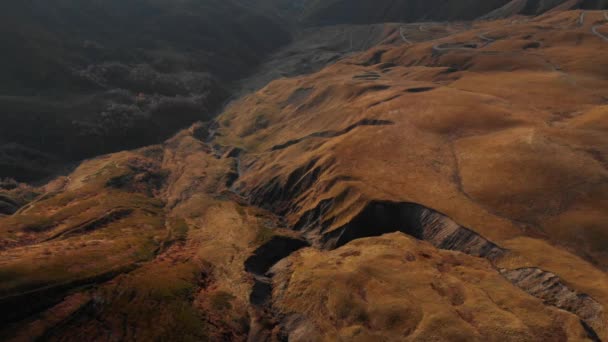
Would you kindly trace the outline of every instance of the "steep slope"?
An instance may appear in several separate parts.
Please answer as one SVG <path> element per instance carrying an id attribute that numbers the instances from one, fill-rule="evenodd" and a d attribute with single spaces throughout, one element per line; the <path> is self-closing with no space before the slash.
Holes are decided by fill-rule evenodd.
<path id="1" fill-rule="evenodd" d="M 296 253 L 274 268 L 275 305 L 280 314 L 285 316 L 283 328 L 290 341 L 317 340 L 339 340 L 362 341 L 382 340 L 399 341 L 433 340 L 450 341 L 458 340 L 467 341 L 536 341 L 581 340 L 586 336 L 577 319 L 563 311 L 543 305 L 541 300 L 529 296 L 516 288 L 494 271 L 486 261 L 458 253 L 437 250 L 429 245 L 397 233 L 375 238 L 362 239 L 330 252 L 321 252 L 309 249 Z"/>
<path id="2" fill-rule="evenodd" d="M 4 181 L 0 199 L 6 209 L 0 218 L 0 338 L 7 339 L 81 340 L 85 339 L 289 341 L 332 340 L 498 340 L 599 341 L 607 339 L 608 273 L 608 216 L 607 114 L 608 44 L 598 35 L 607 23 L 604 12 L 555 12 L 527 21 L 504 20 L 458 25 L 439 24 L 387 25 L 370 27 L 371 35 L 353 34 L 380 44 L 363 53 L 345 55 L 337 48 L 338 61 L 312 74 L 275 80 L 261 89 L 231 103 L 214 122 L 192 126 L 162 144 L 87 160 L 68 175 L 37 189 Z M 261 79 L 267 79 L 268 68 L 261 68 Z"/>
<path id="3" fill-rule="evenodd" d="M 463 233 L 444 232 L 450 242 L 435 244 L 471 253 L 474 239 L 463 234 L 470 229 L 508 252 L 495 260 L 496 267 L 514 269 L 533 266 L 558 276 L 576 292 L 606 306 L 606 225 L 606 134 L 602 131 L 605 109 L 606 42 L 592 33 L 595 23 L 604 21 L 603 12 L 562 12 L 525 23 L 509 22 L 479 23 L 470 30 L 437 40 L 398 47 L 378 47 L 352 60 L 339 62 L 311 76 L 273 82 L 261 91 L 233 104 L 218 119 L 217 141 L 224 145 L 235 145 L 246 151 L 240 158 L 241 175 L 234 188 L 254 203 L 286 217 L 288 223 L 319 248 L 334 248 L 355 239 L 398 230 L 423 239 L 427 235 L 416 230 L 426 226 L 418 209 L 412 210 L 412 203 L 443 213 L 457 223 Z M 602 337 L 607 332 L 602 308 L 587 322 Z M 580 125 L 590 119 L 596 124 Z"/>

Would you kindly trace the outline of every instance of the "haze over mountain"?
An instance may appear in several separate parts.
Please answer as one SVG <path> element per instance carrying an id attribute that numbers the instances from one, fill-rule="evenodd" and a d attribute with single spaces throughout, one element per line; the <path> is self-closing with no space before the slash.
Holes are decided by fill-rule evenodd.
<path id="1" fill-rule="evenodd" d="M 1 58 L 0 171 L 0 182 L 0 341 L 606 341 L 608 337 L 608 11 L 605 1 L 418 1 L 156 0 L 102 1 L 53 0 L 3 3 L 0 35 L 10 48 Z"/>
<path id="2" fill-rule="evenodd" d="M 46 168 L 56 162 L 76 160 L 109 152 L 162 141 L 178 130 L 197 120 L 210 118 L 230 94 L 230 84 L 252 70 L 269 52 L 289 41 L 289 33 L 275 18 L 235 1 L 134 1 L 51 0 L 47 1 L 9 1 L 2 4 L 0 31 L 5 48 L 0 60 L 0 101 L 3 124 L 0 129 L 1 156 L 0 177 L 12 176 L 22 180 L 34 180 L 48 175 Z M 35 156 L 40 162 L 30 160 Z"/>
<path id="3" fill-rule="evenodd" d="M 290 36 L 302 25 L 362 24 L 394 21 L 469 20 L 480 16 L 503 17 L 519 13 L 539 14 L 556 6 L 565 9 L 578 7 L 598 8 L 607 6 L 603 1 L 563 1 L 543 2 L 518 0 L 508 4 L 504 0 L 484 1 L 347 1 L 240 0 L 222 1 L 205 0 L 169 1 L 136 0 L 120 1 L 10 1 L 2 3 L 0 29 L 6 52 L 0 57 L 0 101 L 4 123 L 0 129 L 0 177 L 12 177 L 26 181 L 39 180 L 57 172 L 67 163 L 108 152 L 159 142 L 196 120 L 209 119 L 239 87 L 232 84 L 251 73 L 266 56 L 290 41 Z"/>

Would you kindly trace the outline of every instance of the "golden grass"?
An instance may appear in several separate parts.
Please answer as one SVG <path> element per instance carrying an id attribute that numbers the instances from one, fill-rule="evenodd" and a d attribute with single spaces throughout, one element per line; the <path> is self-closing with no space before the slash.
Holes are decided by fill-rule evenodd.
<path id="1" fill-rule="evenodd" d="M 284 314 L 300 314 L 307 318 L 291 330 L 303 329 L 313 340 L 347 339 L 364 341 L 371 339 L 408 341 L 415 340 L 494 340 L 511 341 L 562 338 L 582 340 L 585 336 L 576 316 L 547 306 L 514 287 L 504 279 L 485 261 L 458 253 L 439 251 L 427 244 L 398 233 L 381 237 L 358 240 L 331 252 L 320 252 L 310 249 L 303 250 L 288 258 L 290 266 L 278 267 L 275 279 L 275 306 Z"/>
<path id="2" fill-rule="evenodd" d="M 262 189 L 277 179 L 284 184 L 293 172 L 315 159 L 321 171 L 317 180 L 290 200 L 294 210 L 288 213 L 287 220 L 292 224 L 322 200 L 340 197 L 322 219 L 335 219 L 328 232 L 349 221 L 366 202 L 375 199 L 416 202 L 439 211 L 502 246 L 530 234 L 539 235 L 577 263 L 583 273 L 594 274 L 606 269 L 608 234 L 605 227 L 608 198 L 606 189 L 608 151 L 605 130 L 605 91 L 607 87 L 608 61 L 602 53 L 608 46 L 590 32 L 592 22 L 601 18 L 602 13 L 589 11 L 583 28 L 576 25 L 580 12 L 555 12 L 529 22 L 500 21 L 476 23 L 472 29 L 432 41 L 411 45 L 382 46 L 333 64 L 314 74 L 274 81 L 261 90 L 233 103 L 218 119 L 222 144 L 252 148 L 241 159 L 255 162 L 241 177 L 245 192 Z M 394 125 L 361 127 L 339 136 L 306 138 L 280 150 L 269 152 L 272 147 L 319 132 L 338 131 L 362 119 L 391 120 Z M 497 40 L 481 48 L 458 51 L 433 52 L 433 45 L 444 43 L 480 42 L 480 32 Z M 569 271 L 554 263 L 543 262 L 541 267 L 558 274 L 581 293 L 590 288 L 575 280 L 579 272 Z M 518 248 L 524 260 L 529 254 L 531 266 L 539 260 L 532 246 Z M 365 65 L 378 50 L 386 50 L 377 65 Z M 595 295 L 606 297 L 608 289 L 592 281 Z M 262 113 L 266 121 L 263 129 L 250 130 Z M 310 89 L 293 104 L 289 100 L 301 89 Z M 405 90 L 426 87 L 435 89 L 414 94 Z M 365 74 L 377 74 L 376 80 L 356 78 Z"/>

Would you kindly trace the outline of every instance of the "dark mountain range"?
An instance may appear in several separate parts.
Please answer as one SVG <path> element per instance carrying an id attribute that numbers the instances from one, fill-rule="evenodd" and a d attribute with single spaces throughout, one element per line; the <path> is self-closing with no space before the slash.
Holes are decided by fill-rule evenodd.
<path id="1" fill-rule="evenodd" d="M 180 1 L 130 0 L 124 1 L 64 0 L 36 1 L 5 1 L 0 6 L 0 38 L 4 45 L 0 61 L 0 154 L 5 156 L 0 162 L 0 177 L 12 176 L 22 180 L 33 180 L 52 172 L 54 164 L 157 142 L 166 138 L 177 130 L 197 120 L 209 119 L 229 96 L 231 83 L 251 71 L 273 50 L 289 41 L 290 33 L 273 17 L 235 1 Z M 36 151 L 42 160 L 34 163 L 25 150 Z"/>

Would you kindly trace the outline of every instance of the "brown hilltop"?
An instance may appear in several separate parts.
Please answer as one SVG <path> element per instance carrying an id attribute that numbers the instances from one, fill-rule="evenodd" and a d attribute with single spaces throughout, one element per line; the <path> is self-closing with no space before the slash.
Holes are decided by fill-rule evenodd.
<path id="1" fill-rule="evenodd" d="M 539 18 L 454 24 L 387 25 L 379 44 L 364 53 L 351 55 L 312 74 L 275 80 L 262 89 L 230 104 L 213 124 L 197 124 L 160 145 L 99 157 L 82 163 L 73 173 L 40 189 L 18 188 L 4 190 L 1 200 L 16 213 L 0 217 L 0 299 L 3 328 L 0 337 L 20 340 L 37 337 L 49 340 L 296 340 L 455 340 L 566 341 L 607 339 L 608 275 L 608 212 L 607 127 L 608 43 L 592 30 L 605 21 L 603 11 L 549 13 Z"/>

